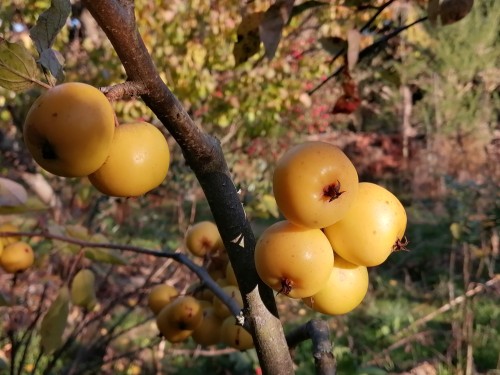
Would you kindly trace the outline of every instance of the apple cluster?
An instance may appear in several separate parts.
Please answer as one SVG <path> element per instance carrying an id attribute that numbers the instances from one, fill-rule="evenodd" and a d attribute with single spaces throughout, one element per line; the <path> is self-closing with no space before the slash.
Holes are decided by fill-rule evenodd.
<path id="1" fill-rule="evenodd" d="M 278 160 L 273 177 L 273 189 L 277 205 L 285 219 L 272 225 L 263 232 L 256 245 L 255 260 L 257 271 L 261 279 L 280 294 L 293 298 L 300 298 L 315 311 L 330 315 L 345 314 L 359 305 L 367 293 L 369 281 L 367 268 L 379 265 L 385 261 L 393 251 L 404 249 L 406 242 L 404 235 L 407 219 L 404 207 L 392 193 L 380 185 L 359 181 L 356 169 L 344 152 L 332 144 L 316 141 L 295 145 Z"/>
<path id="2" fill-rule="evenodd" d="M 31 107 L 25 120 L 23 131 L 25 144 L 35 160 L 42 168 L 55 175 L 66 177 L 88 177 L 91 183 L 102 193 L 113 196 L 126 197 L 140 196 L 157 187 L 165 178 L 169 169 L 170 153 L 167 141 L 159 129 L 150 123 L 138 122 L 115 126 L 116 118 L 112 105 L 103 93 L 95 87 L 80 82 L 68 82 L 51 88 L 38 97 Z"/>
<path id="3" fill-rule="evenodd" d="M 241 326 L 236 324 L 236 320 L 224 302 L 218 298 L 201 282 L 194 282 L 182 296 L 175 287 L 167 284 L 160 284 L 153 287 L 148 297 L 148 305 L 151 311 L 155 314 L 157 326 L 162 336 L 170 342 L 175 343 L 184 341 L 190 337 L 198 344 L 204 346 L 216 345 L 220 343 L 241 350 L 249 349 L 254 346 L 252 336 Z M 210 221 L 201 221 L 190 227 L 186 234 L 185 244 L 190 253 L 203 261 L 210 276 L 215 280 L 227 297 L 235 302 L 239 307 L 243 309 L 243 300 L 233 271 L 216 225 Z"/>
<path id="4" fill-rule="evenodd" d="M 0 266 L 5 272 L 14 274 L 20 272 L 25 271 L 33 265 L 35 258 L 32 247 L 28 243 L 21 241 L 20 236 L 10 236 L 8 237 L 0 237 Z M 2 224 L 0 227 L 0 232 L 19 232 L 19 228 L 17 226 L 10 224 Z"/>

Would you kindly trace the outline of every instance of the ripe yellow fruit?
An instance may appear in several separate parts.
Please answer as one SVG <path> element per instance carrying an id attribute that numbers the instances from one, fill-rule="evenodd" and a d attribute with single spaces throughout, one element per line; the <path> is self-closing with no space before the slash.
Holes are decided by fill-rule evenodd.
<path id="1" fill-rule="evenodd" d="M 161 334 L 169 341 L 173 343 L 182 341 L 191 336 L 192 332 L 201 324 L 203 317 L 202 305 L 194 297 L 188 296 L 184 296 L 178 298 L 174 301 L 163 308 L 156 317 L 157 326 Z"/>
<path id="2" fill-rule="evenodd" d="M 230 285 L 222 287 L 222 289 L 226 295 L 227 295 L 238 304 L 240 308 L 243 308 L 243 301 L 240 290 L 235 286 Z M 217 316 L 221 318 L 225 318 L 232 314 L 228 308 L 221 300 L 214 296 L 213 303 L 214 311 Z"/>
<path id="3" fill-rule="evenodd" d="M 203 257 L 208 254 L 215 252 L 223 247 L 222 240 L 217 227 L 216 224 L 210 221 L 201 221 L 191 226 L 186 233 L 186 237 L 185 241 L 186 247 L 193 255 Z"/>
<path id="4" fill-rule="evenodd" d="M 250 349 L 254 347 L 253 339 L 250 333 L 245 330 L 242 326 L 237 325 L 234 317 L 229 315 L 224 321 L 222 325 L 221 332 L 221 338 L 223 343 L 229 346 L 239 350 L 245 350 Z"/>
<path id="5" fill-rule="evenodd" d="M 136 123 L 124 124 L 117 127 L 109 150 L 109 154 L 103 165 L 96 171 L 88 176 L 90 182 L 101 192 L 110 196 L 127 197 L 134 197 L 142 195 L 159 186 L 166 177 L 168 172 L 170 160 L 170 153 L 167 141 L 161 131 L 150 123 Z"/>
<path id="6" fill-rule="evenodd" d="M 152 288 L 148 297 L 148 305 L 151 311 L 156 315 L 169 303 L 170 303 L 173 298 L 177 297 L 179 293 L 175 287 L 168 285 L 164 284 L 160 284 L 155 286 Z"/>
<path id="7" fill-rule="evenodd" d="M 398 241 L 402 241 L 407 223 L 407 216 L 403 206 L 396 196 L 382 186 L 373 183 L 363 182 L 359 184 L 357 198 L 343 219 L 328 227 L 324 228 L 324 232 L 336 253 L 349 262 L 367 267 L 378 266 L 385 261 L 396 247 Z"/>
<path id="8" fill-rule="evenodd" d="M 41 167 L 54 174 L 67 177 L 81 177 L 89 175 L 98 169 L 107 158 L 115 129 L 114 114 L 113 108 L 105 95 L 96 88 L 87 84 L 75 82 L 69 82 L 54 87 L 43 93 L 34 103 L 27 114 L 23 131 L 25 144 L 35 160 Z"/>
<path id="9" fill-rule="evenodd" d="M 318 292 L 329 278 L 334 262 L 334 253 L 328 240 L 320 229 L 309 229 L 298 226 L 288 221 L 280 221 L 267 228 L 260 237 L 256 245 L 255 254 L 255 263 L 257 272 L 262 280 L 273 289 L 292 298 L 302 298 L 310 296 Z"/>
<path id="10" fill-rule="evenodd" d="M 287 220 L 301 226 L 319 229 L 331 225 L 342 218 L 349 209 L 356 197 L 358 186 L 358 175 L 354 166 L 344 152 L 334 145 L 324 142 L 312 141 L 299 144 L 291 148 L 278 160 L 273 177 L 273 190 L 277 205 Z"/>
<path id="11" fill-rule="evenodd" d="M 207 260 L 209 264 L 205 266 L 208 272 L 212 279 L 216 280 L 220 278 L 225 278 L 226 271 L 226 267 L 228 260 L 227 254 L 225 254 L 225 250 L 220 250 L 215 253 L 211 253 L 211 256 Z"/>
<path id="12" fill-rule="evenodd" d="M 207 301 L 211 303 L 213 300 L 214 295 L 212 291 L 202 282 L 194 282 L 194 283 L 190 285 L 186 291 L 186 294 L 191 295 L 197 299 L 203 301 Z"/>
<path id="13" fill-rule="evenodd" d="M 20 241 L 9 245 L 4 248 L 2 254 L 0 258 L 0 266 L 8 273 L 15 273 L 23 271 L 27 269 L 33 265 L 35 257 L 34 258 L 34 253 L 30 245 L 24 242 Z"/>
<path id="14" fill-rule="evenodd" d="M 320 291 L 313 296 L 303 299 L 306 304 L 313 309 L 324 314 L 334 315 L 345 314 L 351 311 L 361 303 L 367 293 L 369 282 L 367 267 L 356 265 L 346 261 L 338 256 L 336 256 L 332 272 L 328 280 Z"/>
<path id="15" fill-rule="evenodd" d="M 10 244 L 17 242 L 21 240 L 21 236 L 12 236 L 8 237 L 0 237 L 0 249 L 2 244 L 4 247 Z M 17 232 L 21 230 L 16 226 L 12 224 L 6 223 L 8 224 L 4 224 L 0 225 L 0 232 Z"/>
<path id="16" fill-rule="evenodd" d="M 216 315 L 213 306 L 208 305 L 203 308 L 203 316 L 202 323 L 193 331 L 192 336 L 193 339 L 197 344 L 205 346 L 214 345 L 220 342 L 221 338 L 221 329 L 223 320 Z"/>

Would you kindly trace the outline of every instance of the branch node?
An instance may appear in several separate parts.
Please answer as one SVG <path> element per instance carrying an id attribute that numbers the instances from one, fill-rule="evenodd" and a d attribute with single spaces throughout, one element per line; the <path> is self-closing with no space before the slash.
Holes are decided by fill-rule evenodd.
<path id="1" fill-rule="evenodd" d="M 124 100 L 128 100 L 134 98 L 144 95 L 148 93 L 147 87 L 141 82 L 133 81 L 127 81 L 122 83 L 111 86 L 103 87 L 98 88 L 103 92 L 110 101 Z"/>

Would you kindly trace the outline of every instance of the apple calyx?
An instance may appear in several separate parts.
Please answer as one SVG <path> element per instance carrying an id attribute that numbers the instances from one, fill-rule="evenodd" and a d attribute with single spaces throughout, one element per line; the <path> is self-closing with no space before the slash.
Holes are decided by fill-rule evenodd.
<path id="1" fill-rule="evenodd" d="M 289 295 L 292 290 L 293 282 L 289 279 L 287 278 L 283 278 L 281 281 L 281 288 L 278 292 L 278 294 L 283 294 L 287 296 Z"/>
<path id="2" fill-rule="evenodd" d="M 335 182 L 327 186 L 323 189 L 323 196 L 328 199 L 328 202 L 332 202 L 334 200 L 339 198 L 346 191 L 341 191 L 341 185 L 339 181 L 338 180 Z"/>
<path id="3" fill-rule="evenodd" d="M 53 146 L 49 141 L 45 140 L 42 145 L 41 149 L 42 153 L 42 157 L 46 160 L 56 160 L 59 158 L 58 157 Z"/>

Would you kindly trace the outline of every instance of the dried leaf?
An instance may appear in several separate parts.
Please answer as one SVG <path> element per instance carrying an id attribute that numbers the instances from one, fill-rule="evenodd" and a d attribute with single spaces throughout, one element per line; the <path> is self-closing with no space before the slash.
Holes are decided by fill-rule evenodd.
<path id="1" fill-rule="evenodd" d="M 347 42 L 346 40 L 339 37 L 323 37 L 318 40 L 324 50 L 325 49 L 330 55 L 335 56 L 338 54 L 343 52 L 347 47 Z"/>
<path id="2" fill-rule="evenodd" d="M 10 207 L 22 205 L 27 202 L 28 195 L 26 190 L 23 186 L 16 182 L 12 180 L 0 177 L 0 207 L 6 206 Z"/>
<path id="3" fill-rule="evenodd" d="M 0 86 L 17 92 L 25 90 L 32 86 L 37 78 L 39 72 L 34 58 L 22 44 L 15 43 L 11 43 L 5 40 L 0 40 Z"/>
<path id="4" fill-rule="evenodd" d="M 273 58 L 279 44 L 284 26 L 288 23 L 293 8 L 294 0 L 277 0 L 265 13 L 262 22 L 260 23 L 259 30 L 260 39 L 263 43 L 265 48 L 265 56 L 269 59 Z"/>
<path id="5" fill-rule="evenodd" d="M 263 12 L 257 12 L 248 15 L 243 19 L 237 30 L 237 41 L 234 46 L 233 51 L 236 66 L 246 61 L 259 51 L 261 42 L 259 34 L 259 26 L 264 14 Z"/>
<path id="6" fill-rule="evenodd" d="M 427 8 L 428 18 L 432 26 L 436 26 L 439 13 L 439 6 L 440 0 L 429 0 Z"/>
<path id="7" fill-rule="evenodd" d="M 439 7 L 439 13 L 441 20 L 442 25 L 447 25 L 455 23 L 459 21 L 469 14 L 472 9 L 475 0 L 443 0 Z"/>
<path id="8" fill-rule="evenodd" d="M 348 30 L 347 39 L 347 56 L 348 70 L 351 71 L 357 63 L 359 57 L 360 47 L 361 35 L 358 30 L 354 29 Z"/>
<path id="9" fill-rule="evenodd" d="M 69 305 L 70 295 L 67 286 L 62 286 L 57 297 L 49 308 L 41 323 L 40 332 L 41 345 L 44 352 L 49 354 L 61 347 L 63 341 L 62 338 L 67 322 L 69 310 Z"/>

